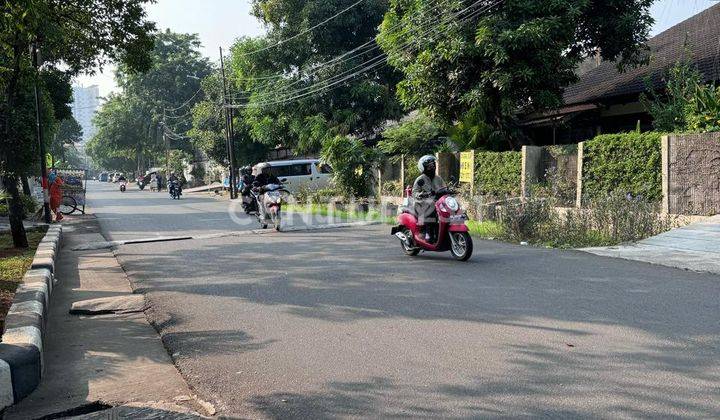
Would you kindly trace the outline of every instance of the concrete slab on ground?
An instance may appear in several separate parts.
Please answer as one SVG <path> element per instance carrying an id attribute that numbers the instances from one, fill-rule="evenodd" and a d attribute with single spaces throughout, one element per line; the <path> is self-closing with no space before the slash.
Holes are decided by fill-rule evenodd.
<path id="1" fill-rule="evenodd" d="M 45 359 L 45 375 L 38 389 L 23 401 L 7 410 L 5 419 L 20 419 L 37 418 L 66 411 L 98 401 L 114 406 L 129 403 L 142 405 L 148 403 L 186 401 L 185 405 L 196 406 L 192 393 L 172 362 L 155 330 L 151 327 L 143 313 L 113 314 L 94 316 L 80 316 L 68 314 L 73 302 L 133 294 L 125 273 L 110 250 L 70 251 L 72 247 L 82 243 L 102 240 L 97 222 L 90 216 L 83 216 L 63 226 L 66 234 L 56 276 L 60 280 L 55 290 L 50 310 Z"/>
<path id="2" fill-rule="evenodd" d="M 584 251 L 599 255 L 646 262 L 671 267 L 703 272 L 708 272 L 720 274 L 720 215 L 679 228 L 674 229 L 631 245 L 589 248 L 581 249 Z"/>

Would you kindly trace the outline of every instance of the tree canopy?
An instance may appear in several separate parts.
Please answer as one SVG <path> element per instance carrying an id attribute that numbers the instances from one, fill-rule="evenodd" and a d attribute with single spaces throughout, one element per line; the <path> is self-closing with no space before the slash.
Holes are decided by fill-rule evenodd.
<path id="1" fill-rule="evenodd" d="M 268 28 L 268 34 L 260 39 L 240 39 L 232 49 L 231 67 L 234 78 L 234 93 L 244 108 L 243 115 L 253 139 L 269 146 L 283 145 L 294 148 L 301 153 L 316 152 L 336 135 L 353 135 L 361 138 L 374 134 L 386 120 L 398 118 L 402 111 L 395 97 L 394 85 L 400 75 L 385 66 L 369 66 L 367 61 L 379 57 L 374 38 L 388 4 L 382 0 L 365 0 L 357 3 L 347 0 L 306 0 L 299 2 L 291 0 L 270 0 L 254 2 L 254 13 Z M 358 72 L 362 77 L 350 77 Z"/>
<path id="2" fill-rule="evenodd" d="M 94 118 L 98 130 L 88 149 L 95 162 L 108 169 L 142 172 L 150 162 L 164 161 L 164 148 L 183 151 L 176 156 L 188 156 L 195 148 L 186 133 L 192 128 L 192 107 L 202 100 L 205 94 L 200 82 L 211 73 L 212 67 L 207 58 L 202 57 L 199 51 L 200 43 L 197 35 L 176 33 L 165 31 L 155 35 L 154 49 L 150 53 L 150 67 L 142 73 L 134 72 L 126 65 L 119 66 L 116 77 L 122 93 L 111 96 Z M 166 135 L 163 142 L 163 130 Z"/>
<path id="3" fill-rule="evenodd" d="M 391 0 L 378 39 L 391 65 L 403 73 L 403 79 L 398 85 L 398 96 L 405 107 L 424 110 L 449 126 L 475 108 L 482 114 L 486 122 L 509 138 L 507 129 L 515 115 L 536 110 L 561 106 L 563 88 L 577 80 L 575 69 L 585 57 L 599 52 L 604 60 L 617 60 L 622 68 L 644 61 L 644 44 L 653 21 L 649 14 L 650 0 L 483 0 L 479 1 L 461 0 L 419 2 L 403 0 Z"/>
<path id="4" fill-rule="evenodd" d="M 66 106 L 69 101 L 69 78 L 83 71 L 89 71 L 112 60 L 123 62 L 132 71 L 146 69 L 149 63 L 148 51 L 152 46 L 151 33 L 154 24 L 146 21 L 143 6 L 149 0 L 127 0 L 120 2 L 113 0 L 58 1 L 50 0 L 4 0 L 0 23 L 0 90 L 0 171 L 11 198 L 9 204 L 11 229 L 15 246 L 26 247 L 27 242 L 22 222 L 22 206 L 17 186 L 18 177 L 28 175 L 39 157 L 36 151 L 37 140 L 29 128 L 34 126 L 34 107 L 33 88 L 36 83 L 41 90 L 41 119 L 47 121 L 45 138 L 40 140 L 47 144 L 56 120 L 64 119 L 70 113 Z M 30 51 L 31 44 L 41 51 L 43 67 L 38 81 Z"/>

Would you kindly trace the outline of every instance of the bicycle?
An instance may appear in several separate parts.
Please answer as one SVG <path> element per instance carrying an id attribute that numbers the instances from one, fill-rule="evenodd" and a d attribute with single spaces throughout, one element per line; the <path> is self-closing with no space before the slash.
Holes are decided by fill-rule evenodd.
<path id="1" fill-rule="evenodd" d="M 62 201 L 59 207 L 59 211 L 64 215 L 68 215 L 73 214 L 76 210 L 78 212 L 76 199 L 71 196 L 65 195 L 62 197 Z"/>

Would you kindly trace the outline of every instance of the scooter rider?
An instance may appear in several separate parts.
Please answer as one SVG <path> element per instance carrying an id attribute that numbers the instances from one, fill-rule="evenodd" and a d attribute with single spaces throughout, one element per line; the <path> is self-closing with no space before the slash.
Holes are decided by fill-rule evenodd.
<path id="1" fill-rule="evenodd" d="M 177 189 L 180 193 L 182 189 L 178 178 L 174 172 L 172 172 L 168 178 L 168 189 L 171 194 L 172 194 L 174 189 Z"/>
<path id="2" fill-rule="evenodd" d="M 269 172 L 270 165 L 266 164 L 261 164 L 256 166 L 257 172 L 258 172 L 255 176 L 255 178 L 252 183 L 254 189 L 259 189 L 264 186 L 270 184 L 281 184 L 278 178 L 273 174 Z"/>
<path id="3" fill-rule="evenodd" d="M 415 181 L 413 185 L 412 194 L 414 201 L 414 210 L 417 216 L 419 231 L 425 234 L 425 241 L 431 240 L 430 230 L 426 228 L 428 223 L 432 223 L 436 221 L 435 208 L 435 193 L 448 187 L 442 178 L 436 174 L 436 158 L 431 155 L 425 155 L 419 159 L 417 166 L 422 173 Z"/>
<path id="4" fill-rule="evenodd" d="M 255 178 L 252 174 L 252 170 L 248 165 L 240 169 L 241 178 L 242 186 L 241 192 L 242 202 L 243 208 L 245 209 L 246 213 L 250 213 L 254 208 L 253 203 L 253 199 L 251 193 L 251 191 Z"/>
<path id="5" fill-rule="evenodd" d="M 256 171 L 255 178 L 252 184 L 253 188 L 252 189 L 255 195 L 259 197 L 263 192 L 264 194 L 263 187 L 269 184 L 281 184 L 278 178 L 273 174 L 269 172 L 270 165 L 266 164 L 260 164 L 255 167 Z M 257 202 L 257 210 L 263 218 L 265 210 L 261 202 Z"/>

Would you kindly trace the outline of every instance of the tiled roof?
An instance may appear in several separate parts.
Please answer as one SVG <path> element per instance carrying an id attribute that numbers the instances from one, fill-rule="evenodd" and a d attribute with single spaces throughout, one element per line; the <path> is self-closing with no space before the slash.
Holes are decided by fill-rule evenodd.
<path id="1" fill-rule="evenodd" d="M 619 74 L 615 63 L 606 62 L 582 75 L 579 82 L 567 88 L 564 94 L 565 104 L 574 104 L 592 102 L 619 96 L 638 94 L 646 90 L 646 79 L 649 75 L 656 87 L 662 86 L 661 81 L 667 70 L 685 55 L 685 45 L 689 48 L 692 60 L 704 77 L 705 81 L 720 80 L 720 4 L 711 7 L 650 39 L 647 43 L 651 50 L 651 60 L 649 65 L 636 68 Z"/>

